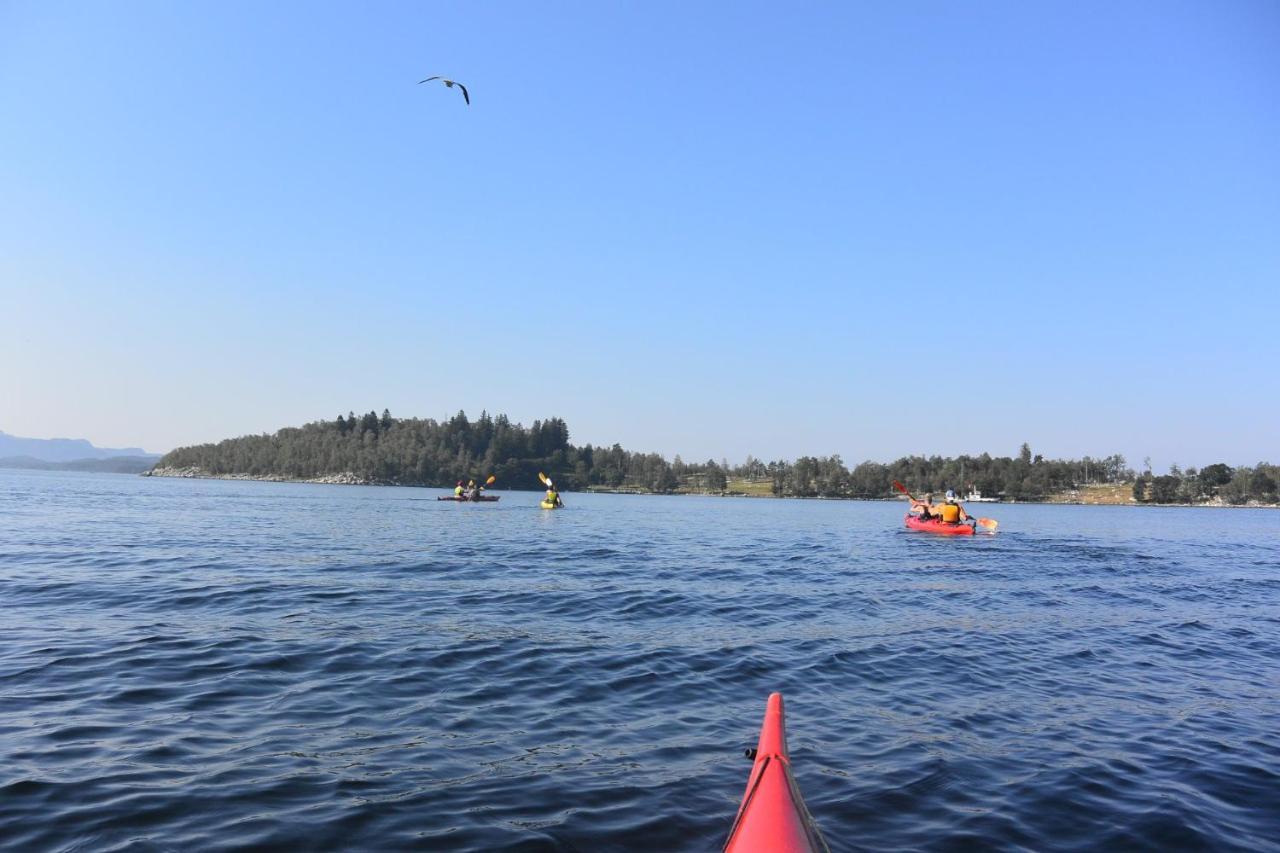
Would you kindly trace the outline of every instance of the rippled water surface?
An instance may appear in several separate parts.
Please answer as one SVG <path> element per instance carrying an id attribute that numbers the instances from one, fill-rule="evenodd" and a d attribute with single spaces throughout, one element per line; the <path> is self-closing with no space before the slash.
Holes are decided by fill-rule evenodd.
<path id="1" fill-rule="evenodd" d="M 566 511 L 540 511 L 537 493 L 505 492 L 499 505 L 438 504 L 432 491 L 0 471 L 0 845 L 14 849 L 147 850 L 258 846 L 284 849 L 607 850 L 716 850 L 723 843 L 751 767 L 741 750 L 754 742 L 769 691 L 785 692 L 794 769 L 809 806 L 833 849 L 1276 849 L 1280 823 L 1280 516 L 1276 511 L 1008 506 L 982 508 L 1002 522 L 1000 535 L 959 541 L 901 530 L 901 504 L 566 495 Z"/>

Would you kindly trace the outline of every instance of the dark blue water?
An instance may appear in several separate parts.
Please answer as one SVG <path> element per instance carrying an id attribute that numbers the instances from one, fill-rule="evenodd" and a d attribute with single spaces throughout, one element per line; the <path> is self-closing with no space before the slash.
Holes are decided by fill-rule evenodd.
<path id="1" fill-rule="evenodd" d="M 740 751 L 754 742 L 768 692 L 784 691 L 797 781 L 833 849 L 1276 849 L 1280 820 L 1280 513 L 1272 511 L 999 506 L 1000 535 L 961 542 L 902 530 L 900 504 L 568 495 L 565 512 L 539 511 L 536 493 L 506 492 L 498 505 L 438 504 L 427 490 L 147 479 L 122 476 L 0 472 L 0 846 L 24 850 L 209 849 L 716 850 L 725 839 L 750 768 Z"/>

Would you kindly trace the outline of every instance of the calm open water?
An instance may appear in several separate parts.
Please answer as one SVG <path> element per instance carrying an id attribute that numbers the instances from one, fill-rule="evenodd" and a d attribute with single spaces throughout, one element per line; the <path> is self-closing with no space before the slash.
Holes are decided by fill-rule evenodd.
<path id="1" fill-rule="evenodd" d="M 208 849 L 715 850 L 723 843 L 745 784 L 767 693 L 784 691 L 796 778 L 832 849 L 1280 849 L 1280 511 L 1004 506 L 981 507 L 1002 522 L 999 536 L 960 542 L 901 529 L 901 504 L 566 495 L 566 511 L 540 511 L 537 492 L 505 492 L 499 505 L 438 504 L 432 491 L 0 471 L 0 846 L 24 850 Z"/>

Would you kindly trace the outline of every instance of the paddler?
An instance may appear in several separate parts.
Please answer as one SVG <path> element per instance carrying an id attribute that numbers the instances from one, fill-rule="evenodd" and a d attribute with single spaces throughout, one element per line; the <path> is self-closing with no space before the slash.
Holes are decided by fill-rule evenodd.
<path id="1" fill-rule="evenodd" d="M 552 480 L 547 477 L 546 484 L 547 490 L 545 500 L 557 507 L 562 507 L 563 505 L 558 492 L 555 488 Z"/>
<path id="2" fill-rule="evenodd" d="M 460 499 L 464 497 L 464 490 L 463 483 L 460 479 L 456 484 L 454 491 L 454 497 Z"/>
<path id="3" fill-rule="evenodd" d="M 954 490 L 948 489 L 945 495 L 945 503 L 940 507 L 940 511 L 937 515 L 941 518 L 942 522 L 948 524 L 959 524 L 963 522 L 967 522 L 970 518 L 956 497 Z"/>
<path id="4" fill-rule="evenodd" d="M 478 498 L 478 491 L 474 480 L 469 480 L 465 496 L 467 500 L 474 501 Z"/>
<path id="5" fill-rule="evenodd" d="M 922 500 L 918 500 L 912 499 L 911 504 L 912 511 L 919 510 L 919 514 L 922 520 L 928 520 L 937 516 L 933 511 L 932 498 L 932 493 L 926 493 Z"/>

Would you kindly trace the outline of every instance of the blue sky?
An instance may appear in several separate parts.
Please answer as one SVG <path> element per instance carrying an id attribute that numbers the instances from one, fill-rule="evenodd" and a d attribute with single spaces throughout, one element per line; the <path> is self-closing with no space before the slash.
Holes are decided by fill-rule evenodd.
<path id="1" fill-rule="evenodd" d="M 375 408 L 421 417 L 503 410 L 519 421 L 560 414 L 576 440 L 702 458 L 841 453 L 848 462 L 914 453 L 1014 452 L 1023 440 L 1050 457 L 1123 452 L 1136 464 L 1280 461 L 1280 6 L 1274 3 L 530 4 L 0 3 L 0 430 L 162 449 Z M 464 81 L 474 98 L 469 109 L 455 90 L 415 82 L 434 73 Z"/>

